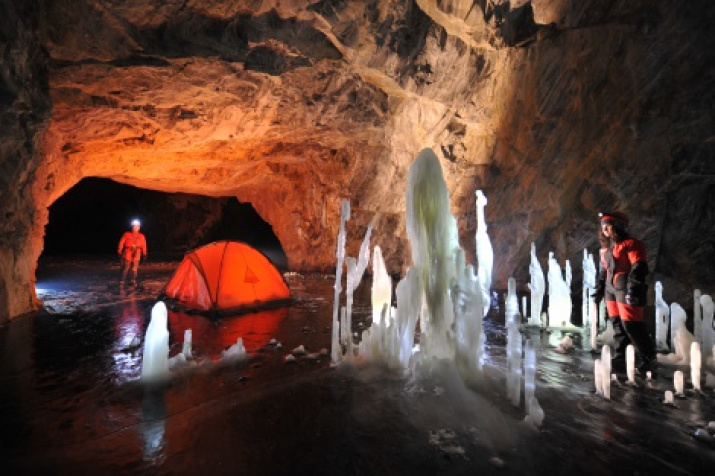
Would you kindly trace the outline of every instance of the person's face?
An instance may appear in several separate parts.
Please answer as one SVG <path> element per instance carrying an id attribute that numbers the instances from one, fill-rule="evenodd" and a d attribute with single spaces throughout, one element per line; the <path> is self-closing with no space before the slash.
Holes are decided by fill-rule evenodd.
<path id="1" fill-rule="evenodd" d="M 134 232 L 138 232 L 140 228 L 140 225 L 135 224 L 133 225 L 132 226 L 132 231 Z"/>
<path id="2" fill-rule="evenodd" d="M 613 238 L 613 224 L 607 221 L 603 221 L 602 223 L 601 221 L 601 230 L 604 236 L 608 238 Z"/>

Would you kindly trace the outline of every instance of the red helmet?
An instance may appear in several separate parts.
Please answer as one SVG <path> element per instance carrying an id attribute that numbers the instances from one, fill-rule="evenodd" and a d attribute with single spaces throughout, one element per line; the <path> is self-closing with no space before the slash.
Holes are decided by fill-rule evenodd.
<path id="1" fill-rule="evenodd" d="M 616 224 L 620 224 L 624 226 L 629 225 L 629 219 L 627 214 L 620 212 L 615 211 L 613 212 L 605 212 L 599 213 L 600 221 L 603 222 L 610 222 Z"/>

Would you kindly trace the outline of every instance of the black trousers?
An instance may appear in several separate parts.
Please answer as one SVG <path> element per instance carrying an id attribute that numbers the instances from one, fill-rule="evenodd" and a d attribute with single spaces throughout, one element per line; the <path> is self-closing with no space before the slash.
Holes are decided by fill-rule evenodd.
<path id="1" fill-rule="evenodd" d="M 655 346 L 648 332 L 645 322 L 641 321 L 626 321 L 621 319 L 620 316 L 609 316 L 612 322 L 614 331 L 614 339 L 616 344 L 615 353 L 622 355 L 625 359 L 626 349 L 629 344 L 633 344 L 643 362 L 649 362 L 656 359 L 656 353 Z"/>

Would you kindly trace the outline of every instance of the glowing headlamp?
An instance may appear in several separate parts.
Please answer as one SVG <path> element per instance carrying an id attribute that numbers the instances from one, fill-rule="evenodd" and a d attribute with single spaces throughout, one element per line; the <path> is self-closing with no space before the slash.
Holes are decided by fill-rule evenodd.
<path id="1" fill-rule="evenodd" d="M 139 219 L 133 219 L 131 222 L 131 226 L 141 226 L 141 223 Z"/>

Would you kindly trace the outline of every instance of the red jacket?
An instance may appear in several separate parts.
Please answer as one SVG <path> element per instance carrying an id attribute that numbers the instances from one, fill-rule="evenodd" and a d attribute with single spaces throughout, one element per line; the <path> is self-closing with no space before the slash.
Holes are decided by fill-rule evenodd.
<path id="1" fill-rule="evenodd" d="M 122 255 L 123 259 L 131 261 L 138 261 L 147 254 L 147 248 L 145 236 L 140 232 L 126 231 L 120 240 L 118 247 L 118 253 Z"/>
<path id="2" fill-rule="evenodd" d="M 601 255 L 601 264 L 599 272 L 599 288 L 616 295 L 630 295 L 638 305 L 645 305 L 647 287 L 646 280 L 648 273 L 648 269 L 645 244 L 639 240 L 630 237 L 620 242 L 613 243 L 609 249 Z"/>

